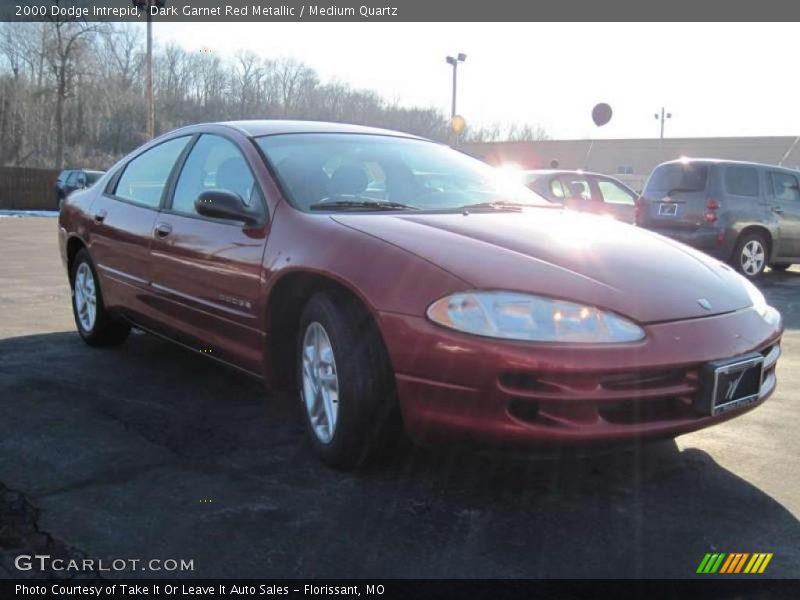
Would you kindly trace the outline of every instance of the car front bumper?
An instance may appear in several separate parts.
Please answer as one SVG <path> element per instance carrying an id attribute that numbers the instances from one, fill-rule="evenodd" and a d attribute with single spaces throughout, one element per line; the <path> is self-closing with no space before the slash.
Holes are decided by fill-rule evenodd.
<path id="1" fill-rule="evenodd" d="M 406 431 L 421 442 L 444 438 L 511 447 L 525 447 L 614 443 L 647 438 L 671 437 L 730 419 L 762 403 L 775 390 L 775 366 L 780 353 L 781 326 L 769 326 L 752 308 L 722 315 L 646 326 L 647 337 L 638 343 L 588 346 L 511 342 L 471 336 L 441 328 L 422 318 L 383 312 L 379 318 L 396 376 L 398 393 Z M 756 402 L 713 417 L 701 408 L 701 374 L 703 366 L 712 361 L 745 355 L 755 351 L 764 354 L 764 379 Z"/>

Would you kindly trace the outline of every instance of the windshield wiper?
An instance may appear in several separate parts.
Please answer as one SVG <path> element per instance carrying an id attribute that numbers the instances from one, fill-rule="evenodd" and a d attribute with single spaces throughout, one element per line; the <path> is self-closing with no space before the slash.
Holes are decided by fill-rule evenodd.
<path id="1" fill-rule="evenodd" d="M 495 201 L 485 202 L 465 205 L 458 207 L 462 210 L 467 211 L 476 209 L 511 210 L 520 211 L 524 208 L 529 207 L 545 207 L 545 204 L 540 205 L 536 204 L 517 202 L 500 200 Z"/>
<path id="2" fill-rule="evenodd" d="M 309 206 L 309 210 L 315 211 L 333 209 L 357 209 L 380 210 L 419 210 L 417 207 L 397 202 L 372 199 L 367 197 L 354 196 L 350 198 L 337 200 L 330 200 L 324 199 Z"/>
<path id="3" fill-rule="evenodd" d="M 666 195 L 669 196 L 673 194 L 674 193 L 687 193 L 701 191 L 699 190 L 694 188 L 682 187 L 677 187 L 669 190 Z"/>

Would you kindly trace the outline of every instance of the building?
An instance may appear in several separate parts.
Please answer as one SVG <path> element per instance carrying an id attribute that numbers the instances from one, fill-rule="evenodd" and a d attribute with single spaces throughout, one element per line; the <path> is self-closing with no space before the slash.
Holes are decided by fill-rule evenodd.
<path id="1" fill-rule="evenodd" d="M 800 168 L 800 136 L 778 136 L 772 137 L 671 138 L 661 139 L 548 140 L 533 142 L 500 142 L 463 144 L 460 149 L 493 165 L 511 164 L 526 168 L 548 168 L 581 169 L 613 175 L 637 190 L 641 190 L 653 168 L 662 162 L 682 157 L 729 159 L 780 165 L 792 168 Z"/>

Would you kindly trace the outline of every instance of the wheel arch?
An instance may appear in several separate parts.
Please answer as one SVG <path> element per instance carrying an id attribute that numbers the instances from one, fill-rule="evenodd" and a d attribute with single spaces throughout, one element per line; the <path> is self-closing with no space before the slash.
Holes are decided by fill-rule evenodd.
<path id="1" fill-rule="evenodd" d="M 264 368 L 267 383 L 273 388 L 282 389 L 292 389 L 295 384 L 295 347 L 303 308 L 314 295 L 321 292 L 327 292 L 345 297 L 356 303 L 364 312 L 386 350 L 386 345 L 378 322 L 377 311 L 356 288 L 349 283 L 321 272 L 303 269 L 296 269 L 283 274 L 269 289 L 266 306 L 265 323 L 266 333 L 264 356 Z"/>
<path id="2" fill-rule="evenodd" d="M 66 245 L 67 271 L 70 278 L 72 273 L 72 268 L 75 258 L 80 250 L 89 248 L 87 245 L 79 236 L 73 235 L 68 238 Z"/>

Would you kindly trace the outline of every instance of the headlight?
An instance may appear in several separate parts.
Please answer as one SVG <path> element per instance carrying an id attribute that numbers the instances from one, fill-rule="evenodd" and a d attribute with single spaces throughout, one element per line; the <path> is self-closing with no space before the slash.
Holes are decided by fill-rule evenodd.
<path id="1" fill-rule="evenodd" d="M 428 318 L 439 325 L 470 334 L 505 339 L 544 342 L 601 343 L 635 342 L 644 338 L 645 332 L 634 323 L 618 315 L 589 306 L 566 301 L 513 292 L 491 291 L 473 291 L 453 294 L 434 302 L 427 310 Z"/>
<path id="2" fill-rule="evenodd" d="M 780 313 L 773 307 L 768 304 L 762 292 L 750 281 L 743 277 L 741 279 L 748 294 L 753 307 L 767 323 L 774 326 L 779 324 L 781 319 Z"/>

